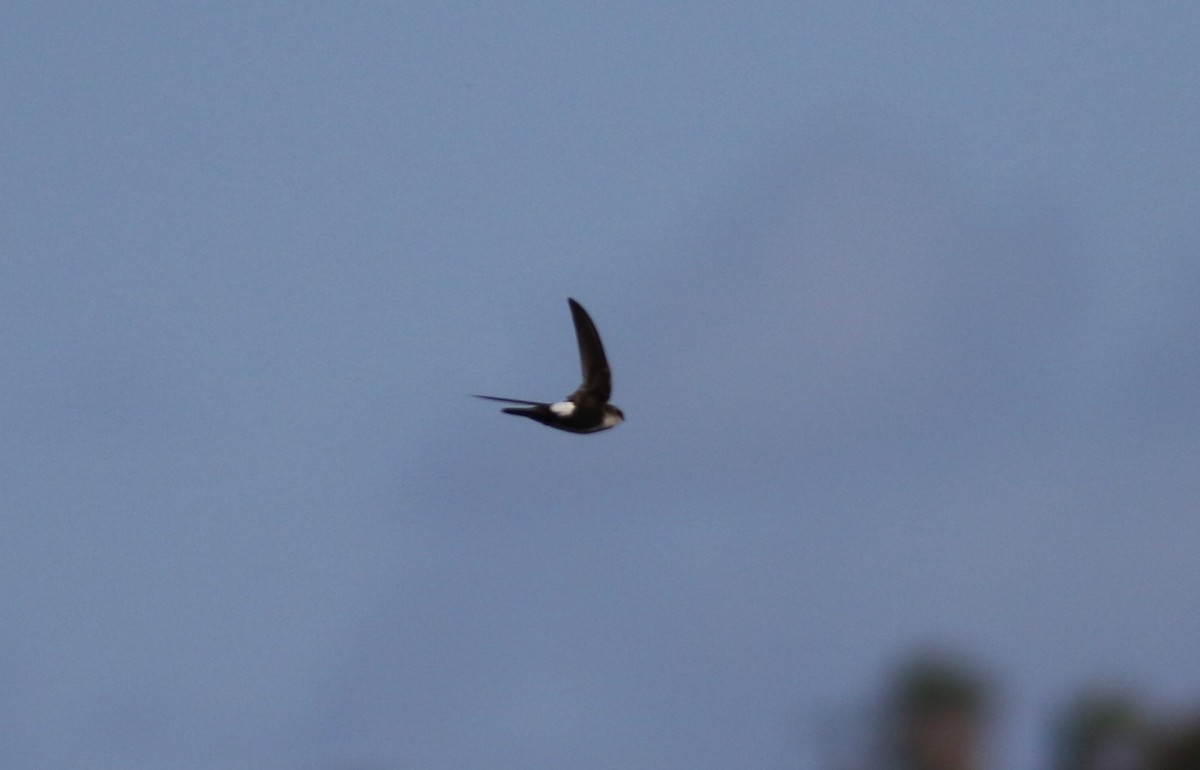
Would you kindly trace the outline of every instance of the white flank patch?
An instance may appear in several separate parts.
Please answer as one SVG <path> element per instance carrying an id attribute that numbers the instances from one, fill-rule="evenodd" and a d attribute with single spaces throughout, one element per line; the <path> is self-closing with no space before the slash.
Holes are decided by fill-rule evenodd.
<path id="1" fill-rule="evenodd" d="M 574 413 L 576 405 L 571 402 L 568 401 L 564 402 L 559 402 L 551 404 L 549 408 L 553 413 L 563 418 L 571 416 Z"/>

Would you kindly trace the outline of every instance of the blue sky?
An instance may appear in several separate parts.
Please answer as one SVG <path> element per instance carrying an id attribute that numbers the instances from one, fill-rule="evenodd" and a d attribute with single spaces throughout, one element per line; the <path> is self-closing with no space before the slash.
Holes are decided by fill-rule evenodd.
<path id="1" fill-rule="evenodd" d="M 996 674 L 1004 698 L 992 745 L 995 767 L 1044 767 L 1047 715 L 1083 684 L 1126 682 L 1166 709 L 1196 703 L 1198 460 L 1200 125 L 1200 12 L 1187 5 L 1016 3 L 989 10 L 952 3 L 738 3 L 665 4 L 11 4 L 0 27 L 0 351 L 0 578 L 0 763 L 7 767 L 351 768 L 450 767 L 820 767 L 815 714 L 871 700 L 897 660 L 922 643 L 959 649 Z M 626 425 L 593 437 L 562 434 L 504 416 L 469 392 L 556 399 L 578 384 L 567 295 L 589 308 L 607 345 Z"/>

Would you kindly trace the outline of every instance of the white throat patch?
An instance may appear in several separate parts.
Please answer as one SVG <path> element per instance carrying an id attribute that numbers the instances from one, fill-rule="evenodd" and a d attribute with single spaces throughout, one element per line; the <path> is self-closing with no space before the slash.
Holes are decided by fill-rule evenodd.
<path id="1" fill-rule="evenodd" d="M 615 426 L 622 422 L 622 418 L 615 414 L 611 413 L 605 413 L 602 419 L 601 428 L 610 428 Z"/>

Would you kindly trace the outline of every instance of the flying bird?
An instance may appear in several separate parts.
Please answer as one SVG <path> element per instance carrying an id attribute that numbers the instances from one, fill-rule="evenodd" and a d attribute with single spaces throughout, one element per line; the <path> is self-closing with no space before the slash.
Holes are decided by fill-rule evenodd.
<path id="1" fill-rule="evenodd" d="M 568 298 L 575 329 L 583 378 L 582 384 L 563 401 L 550 403 L 481 395 L 475 397 L 523 406 L 503 408 L 504 413 L 527 417 L 547 426 L 574 433 L 593 433 L 611 428 L 625 420 L 621 410 L 608 402 L 611 395 L 611 373 L 599 335 L 590 316 L 576 300 Z"/>

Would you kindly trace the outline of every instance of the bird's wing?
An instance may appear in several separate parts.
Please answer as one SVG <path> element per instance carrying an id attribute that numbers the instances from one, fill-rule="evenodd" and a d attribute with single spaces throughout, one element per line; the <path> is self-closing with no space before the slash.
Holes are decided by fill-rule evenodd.
<path id="1" fill-rule="evenodd" d="M 515 399 L 475 394 L 471 394 L 476 397 L 489 400 L 506 403 L 519 404 L 533 406 L 545 406 L 547 402 L 543 402 Z"/>
<path id="2" fill-rule="evenodd" d="M 594 400 L 599 404 L 607 403 L 611 395 L 611 373 L 599 335 L 593 322 L 588 314 L 576 300 L 568 298 L 578 343 L 583 381 L 579 388 L 568 398 L 578 403 L 581 399 Z"/>

